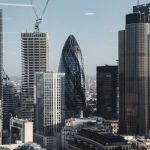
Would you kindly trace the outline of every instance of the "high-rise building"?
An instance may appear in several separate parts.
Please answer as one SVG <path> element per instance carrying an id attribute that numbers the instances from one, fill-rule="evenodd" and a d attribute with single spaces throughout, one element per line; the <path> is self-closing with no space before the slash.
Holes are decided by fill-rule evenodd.
<path id="1" fill-rule="evenodd" d="M 0 80 L 1 78 L 0 83 L 0 144 L 2 144 L 2 96 L 3 98 L 2 89 L 2 84 L 3 80 L 2 79 L 3 65 L 3 33 L 2 20 L 3 20 L 2 17 L 3 19 L 2 9 L 0 9 Z"/>
<path id="2" fill-rule="evenodd" d="M 61 145 L 61 129 L 64 124 L 64 118 L 65 120 L 64 112 L 65 92 L 65 74 L 63 73 L 58 73 L 48 72 L 42 73 L 36 73 L 35 78 L 35 97 L 36 105 L 35 110 L 36 108 L 35 117 L 35 141 L 40 144 L 44 147 L 48 149 L 59 150 L 59 149 Z"/>
<path id="3" fill-rule="evenodd" d="M 120 133 L 127 134 L 139 134 L 141 135 L 149 133 L 150 125 L 149 123 L 150 119 L 150 91 L 149 93 L 150 85 L 150 54 L 149 56 L 150 50 L 150 15 L 149 11 L 150 5 L 148 4 L 146 5 L 139 5 L 133 7 L 133 13 L 126 15 L 126 23 L 125 30 L 119 31 L 119 89 L 120 93 L 119 98 L 120 98 L 119 119 L 119 125 Z"/>
<path id="4" fill-rule="evenodd" d="M 102 117 L 108 120 L 115 119 L 117 119 L 117 111 L 118 93 L 118 66 L 111 66 L 105 65 L 107 66 L 98 66 L 97 69 L 97 115 Z"/>
<path id="5" fill-rule="evenodd" d="M 66 81 L 65 88 L 66 86 L 65 95 L 65 106 L 66 118 L 72 117 L 75 116 L 80 116 L 80 111 L 84 109 L 85 107 L 85 81 L 84 68 L 83 59 L 82 55 L 81 50 L 74 36 L 72 35 L 70 35 L 67 40 L 63 48 L 59 66 L 59 72 L 63 72 L 65 73 Z"/>
<path id="6" fill-rule="evenodd" d="M 44 72 L 48 70 L 48 41 L 47 34 L 45 33 L 36 32 L 32 33 L 23 33 L 21 34 L 22 58 L 22 84 L 21 95 L 22 111 L 21 109 L 22 118 L 26 118 L 31 119 L 33 120 L 34 116 L 34 73 L 37 72 Z"/>
<path id="7" fill-rule="evenodd" d="M 5 83 L 3 86 L 3 130 L 5 130 L 9 131 L 10 125 L 10 120 L 11 116 L 15 116 L 16 114 L 16 105 L 17 95 L 17 91 L 13 84 L 11 83 Z"/>

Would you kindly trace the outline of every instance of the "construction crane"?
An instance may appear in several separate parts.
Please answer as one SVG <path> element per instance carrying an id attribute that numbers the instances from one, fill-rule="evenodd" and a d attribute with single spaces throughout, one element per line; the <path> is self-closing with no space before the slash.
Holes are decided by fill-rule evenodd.
<path id="1" fill-rule="evenodd" d="M 41 24 L 42 20 L 43 17 L 46 11 L 48 4 L 50 0 L 47 0 L 44 8 L 42 12 L 41 16 L 39 16 L 36 9 L 33 4 L 33 0 L 30 0 L 30 2 L 31 4 L 36 17 L 35 27 L 34 25 L 35 32 L 39 32 L 39 25 Z"/>

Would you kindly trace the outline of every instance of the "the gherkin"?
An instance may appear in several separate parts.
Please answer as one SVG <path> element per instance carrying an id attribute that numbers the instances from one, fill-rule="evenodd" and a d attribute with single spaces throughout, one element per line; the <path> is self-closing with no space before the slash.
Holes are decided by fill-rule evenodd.
<path id="1" fill-rule="evenodd" d="M 63 48 L 59 66 L 59 72 L 64 72 L 66 77 L 65 88 L 66 86 L 65 93 L 65 106 L 66 118 L 79 116 L 81 110 L 84 110 L 85 106 L 85 79 L 84 70 L 83 59 L 82 55 L 81 50 L 74 36 L 72 35 L 70 35 L 67 40 Z"/>

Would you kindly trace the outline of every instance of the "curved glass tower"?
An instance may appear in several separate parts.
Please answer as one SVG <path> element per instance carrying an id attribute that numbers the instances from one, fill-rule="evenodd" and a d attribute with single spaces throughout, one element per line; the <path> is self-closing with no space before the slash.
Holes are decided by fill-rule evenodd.
<path id="1" fill-rule="evenodd" d="M 81 110 L 85 108 L 85 79 L 84 70 L 83 59 L 82 55 L 81 50 L 74 36 L 72 35 L 70 35 L 67 40 L 63 48 L 59 66 L 59 72 L 64 72 L 66 77 L 65 88 L 66 88 L 65 93 L 65 106 L 66 118 L 77 116 L 79 116 Z"/>

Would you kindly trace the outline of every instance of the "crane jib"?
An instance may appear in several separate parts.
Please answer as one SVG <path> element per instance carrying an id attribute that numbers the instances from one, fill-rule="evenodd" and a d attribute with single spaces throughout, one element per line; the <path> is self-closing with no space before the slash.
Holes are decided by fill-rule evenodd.
<path id="1" fill-rule="evenodd" d="M 39 26 L 42 21 L 42 19 L 46 11 L 48 4 L 50 0 L 47 0 L 44 8 L 40 17 L 40 14 L 39 16 L 36 9 L 33 4 L 33 0 L 30 0 L 30 2 L 31 4 L 36 17 L 35 28 L 35 32 L 39 32 Z"/>

